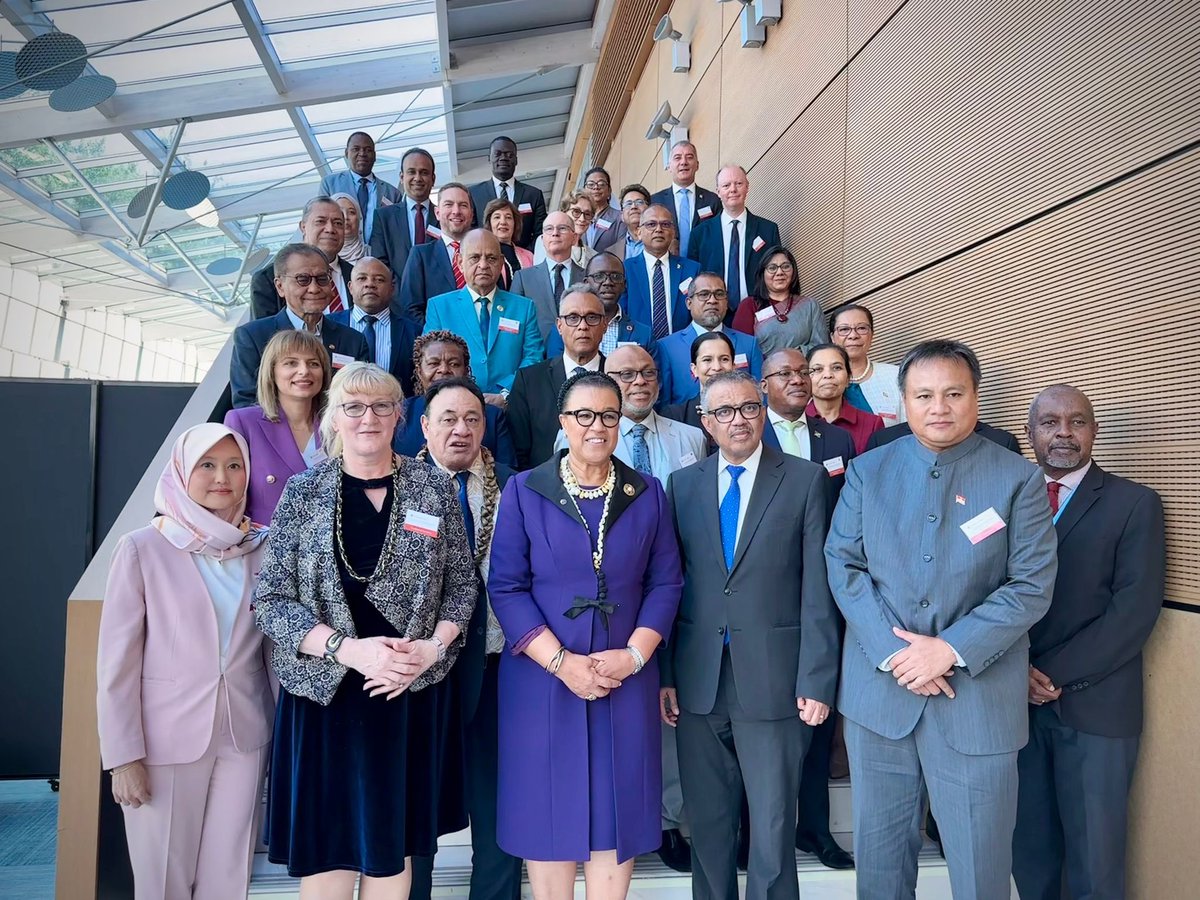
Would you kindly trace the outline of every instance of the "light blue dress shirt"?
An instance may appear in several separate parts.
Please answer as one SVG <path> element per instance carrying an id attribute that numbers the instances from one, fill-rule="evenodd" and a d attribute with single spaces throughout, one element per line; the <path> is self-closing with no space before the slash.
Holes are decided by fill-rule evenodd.
<path id="1" fill-rule="evenodd" d="M 377 320 L 375 324 L 375 346 L 373 350 L 375 363 L 386 371 L 390 370 L 391 352 L 390 308 L 385 308 L 375 315 Z M 350 323 L 352 327 L 360 333 L 364 333 L 366 324 L 363 320 L 367 314 L 361 307 L 356 305 L 351 309 Z"/>

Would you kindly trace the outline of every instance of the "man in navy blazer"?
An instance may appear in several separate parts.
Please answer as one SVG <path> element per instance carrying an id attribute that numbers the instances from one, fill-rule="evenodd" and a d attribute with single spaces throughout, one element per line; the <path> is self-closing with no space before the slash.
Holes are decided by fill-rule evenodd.
<path id="1" fill-rule="evenodd" d="M 388 371 L 399 381 L 406 397 L 414 394 L 413 363 L 413 344 L 420 331 L 414 320 L 391 308 L 394 291 L 392 272 L 381 261 L 366 255 L 354 265 L 349 287 L 354 300 L 354 308 L 332 314 L 329 318 L 340 325 L 348 325 L 366 338 L 371 361 Z"/>
<path id="2" fill-rule="evenodd" d="M 338 193 L 345 193 L 356 198 L 360 208 L 362 235 L 364 242 L 369 242 L 372 235 L 372 225 L 376 212 L 399 201 L 400 193 L 395 186 L 376 177 L 373 171 L 377 156 L 375 144 L 371 136 L 361 131 L 356 131 L 349 136 L 344 154 L 347 171 L 325 175 L 321 183 L 321 193 L 326 196 Z"/>
<path id="3" fill-rule="evenodd" d="M 688 257 L 699 262 L 701 270 L 718 272 L 723 275 L 730 293 L 728 324 L 741 300 L 748 296 L 769 248 L 781 244 L 779 230 L 776 223 L 749 212 L 745 207 L 749 186 L 745 170 L 738 166 L 726 166 L 717 173 L 717 192 L 723 205 L 721 213 L 700 223 L 692 234 L 688 250 Z"/>
<path id="4" fill-rule="evenodd" d="M 392 270 L 397 292 L 412 247 L 426 243 L 432 237 L 428 227 L 437 223 L 429 197 L 435 181 L 435 168 L 433 159 L 429 152 L 417 146 L 407 150 L 401 161 L 401 175 L 403 194 L 394 204 L 380 208 L 375 214 L 369 243 L 371 255 L 381 261 Z"/>
<path id="5" fill-rule="evenodd" d="M 301 242 L 317 248 L 331 261 L 336 261 L 335 279 L 340 279 L 343 286 L 348 285 L 352 266 L 338 257 L 344 242 L 345 230 L 344 215 L 337 203 L 324 194 L 307 202 L 298 225 L 301 235 Z M 251 280 L 251 299 L 252 317 L 256 319 L 266 318 L 276 315 L 283 307 L 281 296 L 275 286 L 275 274 L 272 262 L 255 273 Z M 350 299 L 347 291 L 344 304 L 339 292 L 337 307 L 348 306 Z"/>
<path id="6" fill-rule="evenodd" d="M 687 292 L 692 280 L 702 270 L 696 262 L 668 253 L 675 236 L 674 224 L 667 207 L 651 204 L 642 212 L 639 231 L 643 244 L 643 251 L 625 260 L 626 296 L 623 309 L 630 318 L 650 324 L 653 339 L 657 341 L 688 326 L 691 320 L 687 304 Z"/>
<path id="7" fill-rule="evenodd" d="M 521 215 L 522 223 L 519 235 L 514 236 L 515 243 L 531 252 L 537 236 L 541 234 L 547 211 L 544 195 L 540 189 L 515 179 L 518 157 L 517 146 L 513 140 L 505 136 L 497 136 L 491 143 L 488 159 L 492 170 L 492 177 L 470 187 L 470 194 L 474 207 L 473 225 L 480 228 L 483 224 L 480 220 L 488 204 L 495 199 L 507 198 L 516 206 Z"/>
<path id="8" fill-rule="evenodd" d="M 288 244 L 275 256 L 276 288 L 287 305 L 272 318 L 251 320 L 235 329 L 230 374 L 233 407 L 251 406 L 257 402 L 256 386 L 259 363 L 266 344 L 276 332 L 288 329 L 306 329 L 318 335 L 329 352 L 334 369 L 353 361 L 370 361 L 369 349 L 363 337 L 347 325 L 338 324 L 323 314 L 333 289 L 328 263 L 321 251 L 307 244 Z"/>
<path id="9" fill-rule="evenodd" d="M 434 239 L 411 250 L 401 278 L 400 307 L 404 313 L 423 325 L 428 301 L 432 297 L 455 291 L 459 286 L 458 276 L 462 271 L 460 258 L 458 265 L 459 273 L 455 273 L 455 257 L 461 254 L 461 243 L 472 226 L 472 204 L 470 194 L 465 185 L 452 181 L 440 188 L 438 200 L 438 225 L 430 227 L 430 233 Z"/>
<path id="10" fill-rule="evenodd" d="M 1157 620 L 1165 595 L 1165 538 L 1162 502 L 1156 491 L 1102 470 L 1090 455 L 1098 428 L 1091 403 L 1083 393 L 1065 384 L 1046 388 L 1031 404 L 1026 433 L 1044 477 L 1058 543 L 1058 572 L 1049 611 L 1030 631 L 1029 699 L 1029 741 L 1018 753 L 1017 823 L 1013 839 L 1013 876 L 1021 898 L 1082 897 L 1111 900 L 1125 897 L 1127 807 L 1143 722 L 1143 683 L 1142 650 Z"/>
<path id="11" fill-rule="evenodd" d="M 748 371 L 757 381 L 761 377 L 763 359 L 756 338 L 723 326 L 727 310 L 728 294 L 720 277 L 714 273 L 702 272 L 692 278 L 687 288 L 687 306 L 691 320 L 687 327 L 658 341 L 658 363 L 660 370 L 660 391 L 663 403 L 667 405 L 680 404 L 697 395 L 700 388 L 699 382 L 692 373 L 691 360 L 691 343 L 702 334 L 713 331 L 723 332 L 732 340 L 734 347 L 734 368 Z"/>
<path id="12" fill-rule="evenodd" d="M 680 140 L 671 147 L 668 168 L 672 178 L 672 186 L 652 194 L 651 202 L 665 207 L 671 212 L 679 238 L 679 255 L 686 257 L 692 231 L 702 222 L 719 214 L 723 209 L 718 195 L 696 184 L 696 175 L 699 167 L 698 154 L 694 144 L 687 140 Z"/>

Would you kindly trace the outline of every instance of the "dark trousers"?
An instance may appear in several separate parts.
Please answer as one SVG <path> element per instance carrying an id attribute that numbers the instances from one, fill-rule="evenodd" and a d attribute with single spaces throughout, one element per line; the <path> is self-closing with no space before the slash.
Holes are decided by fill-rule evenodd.
<path id="1" fill-rule="evenodd" d="M 522 860 L 509 855 L 499 848 L 496 841 L 498 762 L 498 655 L 487 656 L 479 701 L 473 719 L 466 724 L 466 786 L 472 845 L 472 863 L 469 900 L 520 900 L 522 868 Z M 413 857 L 410 900 L 429 900 L 432 887 L 433 857 Z"/>
<path id="2" fill-rule="evenodd" d="M 738 900 L 736 860 L 740 811 L 744 795 L 750 811 L 750 855 L 745 900 L 798 900 L 798 885 L 794 845 L 795 804 L 802 760 L 811 732 L 796 715 L 780 720 L 748 719 L 738 702 L 732 667 L 725 653 L 716 701 L 710 714 L 699 715 L 682 710 L 677 724 L 680 771 L 691 831 L 693 865 L 692 888 L 694 900 Z"/>
<path id="3" fill-rule="evenodd" d="M 1063 898 L 1086 898 L 1090 900 L 1118 900 L 1125 897 L 1125 863 L 1128 795 L 1135 767 L 1139 741 L 1138 737 L 1122 738 L 1086 734 L 1062 723 L 1053 707 L 1030 706 L 1030 740 L 1018 755 L 1019 784 L 1016 827 L 1013 842 L 1013 875 L 1021 900 L 1059 900 Z"/>
<path id="4" fill-rule="evenodd" d="M 830 760 L 836 729 L 837 715 L 833 714 L 816 727 L 806 729 L 811 735 L 811 742 L 802 764 L 798 797 L 798 809 L 796 835 L 820 838 L 829 834 L 830 805 L 829 794 L 829 782 Z"/>

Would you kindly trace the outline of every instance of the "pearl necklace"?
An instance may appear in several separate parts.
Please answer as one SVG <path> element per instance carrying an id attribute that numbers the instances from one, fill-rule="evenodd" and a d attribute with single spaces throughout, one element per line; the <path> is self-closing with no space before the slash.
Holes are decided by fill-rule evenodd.
<path id="1" fill-rule="evenodd" d="M 601 569 L 604 552 L 604 542 L 611 501 L 615 486 L 615 467 L 610 463 L 609 473 L 603 484 L 593 489 L 582 489 L 569 465 L 568 458 L 565 454 L 559 468 L 564 485 L 580 518 L 590 534 L 590 530 L 575 498 L 594 499 L 604 496 L 604 503 L 599 522 L 596 538 L 596 547 L 592 554 L 593 567 L 597 575 L 599 594 L 606 594 L 606 586 Z"/>
<path id="2" fill-rule="evenodd" d="M 873 371 L 873 363 L 868 357 L 868 364 L 862 375 L 857 377 L 851 375 L 850 382 L 857 384 L 869 379 Z"/>

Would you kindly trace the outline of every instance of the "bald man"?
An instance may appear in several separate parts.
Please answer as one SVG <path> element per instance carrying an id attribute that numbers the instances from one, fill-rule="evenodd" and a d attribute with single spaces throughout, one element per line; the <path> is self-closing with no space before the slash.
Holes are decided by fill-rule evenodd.
<path id="1" fill-rule="evenodd" d="M 586 272 L 572 261 L 572 251 L 577 241 L 573 223 L 568 213 L 556 211 L 547 215 L 541 233 L 546 259 L 531 268 L 522 268 L 515 273 L 511 286 L 512 292 L 526 296 L 534 302 L 541 337 L 545 342 L 555 330 L 558 303 L 567 287 L 585 279 Z"/>
<path id="2" fill-rule="evenodd" d="M 498 289 L 497 284 L 503 263 L 499 242 L 492 232 L 476 228 L 465 235 L 460 243 L 460 264 L 466 284 L 463 288 L 430 298 L 426 312 L 425 333 L 446 328 L 466 340 L 470 353 L 471 374 L 491 405 L 505 406 L 517 369 L 542 361 L 543 346 L 533 302 L 526 297 Z"/>

